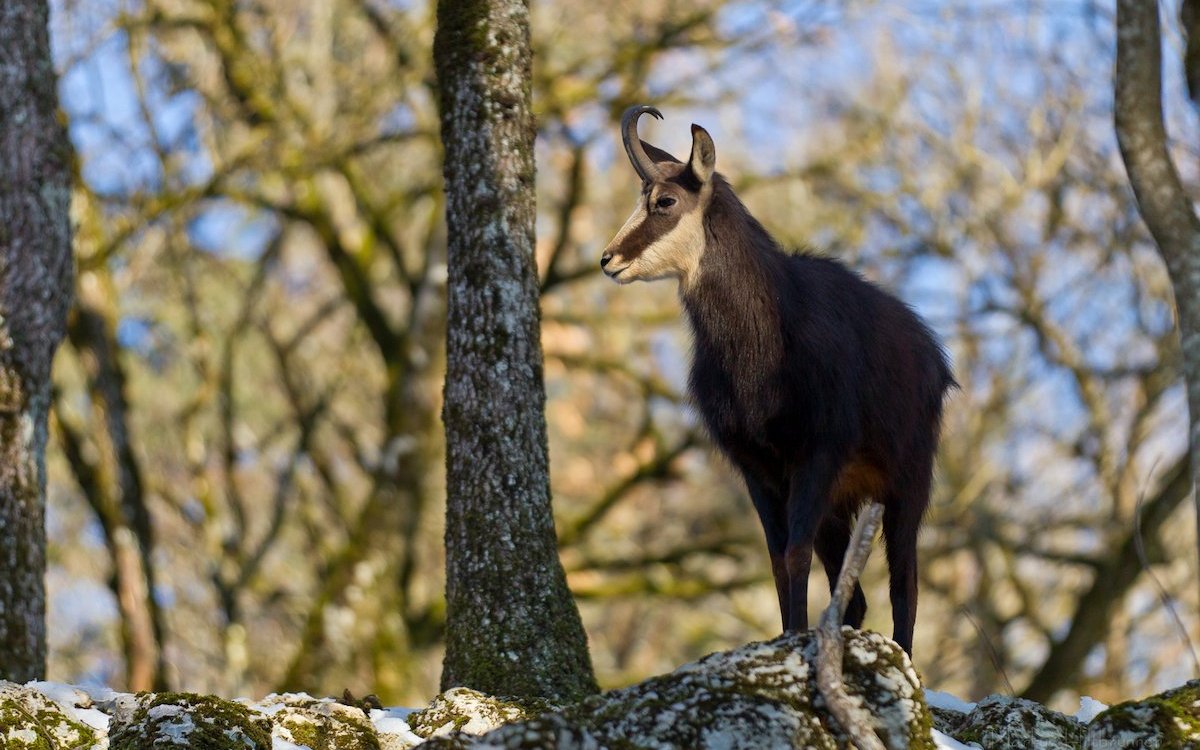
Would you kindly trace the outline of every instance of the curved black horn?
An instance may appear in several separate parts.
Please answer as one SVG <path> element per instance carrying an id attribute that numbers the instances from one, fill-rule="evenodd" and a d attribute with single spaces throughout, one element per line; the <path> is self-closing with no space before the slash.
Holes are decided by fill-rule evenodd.
<path id="1" fill-rule="evenodd" d="M 624 113 L 621 121 L 622 137 L 625 149 L 635 170 L 644 182 L 654 182 L 661 176 L 662 172 L 658 165 L 649 158 L 637 133 L 637 123 L 640 116 L 647 113 L 661 120 L 663 116 L 655 107 L 646 105 L 639 105 L 628 108 Z"/>

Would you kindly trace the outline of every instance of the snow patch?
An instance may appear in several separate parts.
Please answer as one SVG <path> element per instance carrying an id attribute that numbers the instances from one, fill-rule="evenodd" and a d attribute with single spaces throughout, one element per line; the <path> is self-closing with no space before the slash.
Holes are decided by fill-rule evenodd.
<path id="1" fill-rule="evenodd" d="M 385 718 L 373 723 L 378 735 L 391 735 L 405 741 L 415 744 L 424 741 L 414 733 L 406 722 L 400 719 L 392 718 Z"/>
<path id="2" fill-rule="evenodd" d="M 89 696 L 81 690 L 69 685 L 44 681 L 32 681 L 25 684 L 25 687 L 31 688 L 54 701 L 68 707 L 73 707 L 78 703 L 85 701 L 91 702 Z"/>
<path id="3" fill-rule="evenodd" d="M 412 714 L 424 709 L 415 708 L 395 707 L 390 707 L 382 709 L 372 709 L 369 713 L 369 717 L 373 723 L 377 723 L 384 719 L 398 719 L 407 722 L 408 717 Z"/>
<path id="4" fill-rule="evenodd" d="M 237 700 L 260 714 L 272 717 L 284 710 L 300 706 L 323 704 L 330 704 L 335 701 L 331 698 L 317 698 L 306 693 L 287 692 L 283 693 L 271 693 L 258 701 L 246 699 Z"/>
<path id="5" fill-rule="evenodd" d="M 975 708 L 976 703 L 965 701 L 948 693 L 933 690 L 926 688 L 924 691 L 926 703 L 930 708 L 936 708 L 964 713 L 968 713 Z"/>
<path id="6" fill-rule="evenodd" d="M 1080 709 L 1074 714 L 1074 718 L 1085 724 L 1089 723 L 1100 713 L 1108 709 L 1107 705 L 1088 696 L 1082 696 L 1080 699 Z"/>
<path id="7" fill-rule="evenodd" d="M 68 713 L 72 714 L 77 720 L 93 729 L 98 730 L 106 734 L 109 728 L 110 717 L 101 711 L 93 708 L 79 709 L 72 709 L 68 708 Z"/>
<path id="8" fill-rule="evenodd" d="M 403 747 L 419 744 L 425 740 L 413 732 L 407 721 L 408 716 L 421 709 L 401 708 L 388 708 L 386 709 L 372 709 L 369 713 L 369 717 L 382 744 L 385 748 L 391 744 L 398 744 Z M 387 742 L 388 739 L 394 740 L 394 743 Z"/>
<path id="9" fill-rule="evenodd" d="M 931 733 L 937 750 L 979 750 L 980 746 L 974 743 L 965 744 L 935 729 Z"/>
<path id="10" fill-rule="evenodd" d="M 35 690 L 59 705 L 68 716 L 93 729 L 99 730 L 106 734 L 109 726 L 109 716 L 101 711 L 92 707 L 95 702 L 111 700 L 118 695 L 113 690 L 102 687 L 83 688 L 60 683 L 41 681 L 31 681 L 24 686 Z"/>

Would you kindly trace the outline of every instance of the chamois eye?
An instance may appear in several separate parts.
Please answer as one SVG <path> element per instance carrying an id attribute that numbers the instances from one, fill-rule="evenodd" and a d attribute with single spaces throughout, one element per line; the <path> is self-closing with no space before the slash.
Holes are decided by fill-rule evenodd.
<path id="1" fill-rule="evenodd" d="M 664 196 L 659 198 L 656 202 L 656 206 L 659 208 L 668 208 L 673 205 L 677 202 L 675 198 L 670 196 Z"/>

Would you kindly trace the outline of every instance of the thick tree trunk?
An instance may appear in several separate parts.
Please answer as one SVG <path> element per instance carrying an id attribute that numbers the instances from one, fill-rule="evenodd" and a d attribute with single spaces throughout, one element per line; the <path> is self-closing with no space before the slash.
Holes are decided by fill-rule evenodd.
<path id="1" fill-rule="evenodd" d="M 1167 267 L 1174 292 L 1189 410 L 1189 446 L 1193 488 L 1200 475 L 1200 290 L 1200 223 L 1168 151 L 1161 99 L 1161 38 L 1157 3 L 1140 0 L 1119 0 L 1117 6 L 1117 44 L 1114 89 L 1115 125 L 1119 146 L 1140 212 L 1155 241 Z M 1200 493 L 1193 493 L 1193 503 L 1197 510 L 1198 546 L 1200 550 Z"/>
<path id="2" fill-rule="evenodd" d="M 440 93 L 449 250 L 447 365 L 444 412 L 447 452 L 447 644 L 442 687 L 464 685 L 494 694 L 573 699 L 596 690 L 582 626 L 557 555 L 549 492 L 537 278 L 534 259 L 534 123 L 531 107 L 529 16 L 527 0 L 440 0 L 434 50 Z"/>
<path id="3" fill-rule="evenodd" d="M 44 582 L 45 554 L 44 507 L 45 473 L 44 454 L 50 398 L 50 369 L 55 349 L 63 336 L 71 289 L 69 141 L 57 114 L 56 79 L 50 55 L 47 0 L 6 0 L 0 4 L 0 677 L 20 682 L 44 676 L 46 656 Z"/>

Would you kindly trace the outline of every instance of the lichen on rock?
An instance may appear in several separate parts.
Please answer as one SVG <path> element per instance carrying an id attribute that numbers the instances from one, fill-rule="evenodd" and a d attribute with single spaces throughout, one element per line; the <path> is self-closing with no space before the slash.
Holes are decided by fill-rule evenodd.
<path id="1" fill-rule="evenodd" d="M 95 730 L 71 716 L 63 707 L 35 689 L 0 680 L 0 750 L 54 750 L 58 748 L 89 748 L 95 746 L 103 747 L 103 739 Z"/>
<path id="2" fill-rule="evenodd" d="M 612 747 L 635 748 L 720 748 L 730 750 L 772 747 L 834 749 L 847 747 L 847 738 L 827 714 L 817 689 L 815 673 L 816 639 L 812 633 L 790 633 L 775 639 L 712 655 L 670 673 L 624 689 L 589 698 L 571 707 L 501 727 L 478 738 L 456 735 L 439 740 L 430 748 L 499 748 L 526 750 L 533 748 L 584 749 Z M 859 700 L 876 722 L 875 730 L 890 749 L 932 749 L 931 720 L 916 673 L 901 648 L 880 635 L 847 629 L 844 669 L 846 690 L 853 700 Z"/>
<path id="3" fill-rule="evenodd" d="M 109 738 L 110 750 L 146 750 L 177 747 L 198 748 L 205 750 L 272 750 L 271 720 L 240 703 L 204 695 L 166 692 L 157 694 L 144 693 L 118 697 L 114 703 Z"/>
<path id="4" fill-rule="evenodd" d="M 446 691 L 437 696 L 427 708 L 409 715 L 408 722 L 414 734 L 424 738 L 449 735 L 456 732 L 474 735 L 482 734 L 504 725 L 530 718 L 555 708 L 555 704 L 540 700 L 521 700 L 488 696 L 470 688 L 457 687 Z"/>
<path id="5" fill-rule="evenodd" d="M 1006 750 L 1010 748 L 1028 748 L 1032 750 L 1078 750 L 1083 739 L 1085 727 L 1076 719 L 1026 699 L 995 695 L 982 700 L 956 723 L 948 723 L 942 731 L 963 743 L 974 743 L 987 750 Z"/>
<path id="6" fill-rule="evenodd" d="M 359 708 L 336 702 L 332 699 L 315 698 L 304 694 L 271 694 L 251 707 L 257 711 L 271 717 L 272 736 L 286 742 L 307 747 L 311 750 L 381 750 L 379 740 L 368 716 Z"/>
<path id="7" fill-rule="evenodd" d="M 933 706 L 930 707 L 932 722 L 932 728 L 951 736 L 955 736 L 963 722 L 966 720 L 967 714 L 962 712 L 950 709 Z"/>
<path id="8" fill-rule="evenodd" d="M 1103 748 L 1178 748 L 1182 750 L 1200 750 L 1200 680 L 1192 680 L 1179 687 L 1136 701 L 1131 701 L 1115 705 L 1097 715 L 1088 726 L 1083 742 L 1083 750 L 1099 750 Z"/>

